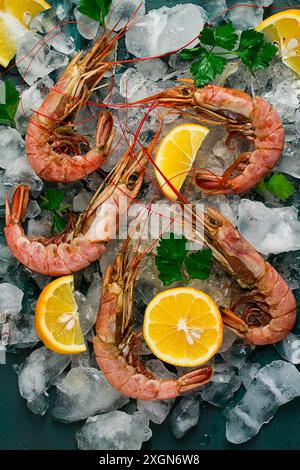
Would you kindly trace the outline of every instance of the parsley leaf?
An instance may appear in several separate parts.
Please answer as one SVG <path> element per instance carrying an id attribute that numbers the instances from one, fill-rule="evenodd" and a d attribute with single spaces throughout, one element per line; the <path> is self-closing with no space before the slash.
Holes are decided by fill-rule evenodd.
<path id="1" fill-rule="evenodd" d="M 57 232 L 61 232 L 65 229 L 66 225 L 66 220 L 61 216 L 56 213 L 53 213 L 52 216 L 52 223 L 51 232 L 53 233 Z"/>
<path id="2" fill-rule="evenodd" d="M 226 59 L 212 53 L 206 52 L 204 53 L 201 60 L 194 62 L 191 66 L 190 70 L 195 82 L 198 87 L 202 87 L 210 81 L 213 81 L 217 75 L 223 72 L 226 64 Z"/>
<path id="3" fill-rule="evenodd" d="M 203 44 L 222 48 L 229 51 L 232 51 L 236 44 L 238 39 L 238 35 L 236 33 L 232 23 L 229 22 L 222 26 L 212 27 L 205 27 L 202 31 L 200 36 L 200 40 Z"/>
<path id="4" fill-rule="evenodd" d="M 83 14 L 95 20 L 95 21 L 99 21 L 103 27 L 105 23 L 105 18 L 108 14 L 111 6 L 112 0 L 80 0 L 79 7 L 79 11 Z"/>
<path id="5" fill-rule="evenodd" d="M 170 238 L 161 239 L 160 243 L 157 249 L 157 254 L 155 259 L 156 265 L 159 271 L 159 278 L 163 284 L 167 286 L 177 281 L 184 281 L 185 277 L 182 271 L 182 266 L 187 253 L 186 246 L 186 238 L 175 239 L 174 233 L 170 233 Z"/>
<path id="6" fill-rule="evenodd" d="M 5 103 L 0 103 L 0 124 L 11 125 L 9 126 L 15 127 L 14 117 L 19 103 L 20 97 L 19 93 L 16 89 L 14 83 L 10 80 L 4 81 L 5 91 Z"/>
<path id="7" fill-rule="evenodd" d="M 201 53 L 206 53 L 206 49 L 203 47 L 199 45 L 199 46 L 189 49 L 185 49 L 180 52 L 180 55 L 181 59 L 188 61 L 195 59 L 193 58 L 198 58 Z"/>
<path id="8" fill-rule="evenodd" d="M 157 250 L 157 254 L 155 259 L 156 265 L 159 271 L 159 278 L 166 287 L 177 281 L 181 281 L 186 282 L 190 279 L 206 279 L 209 277 L 212 263 L 212 253 L 210 249 L 206 249 L 196 252 L 189 253 L 186 247 L 187 245 L 187 239 L 184 237 L 179 239 L 175 239 L 174 233 L 170 233 L 168 238 L 161 239 Z"/>
<path id="9" fill-rule="evenodd" d="M 251 71 L 264 69 L 268 66 L 270 62 L 274 57 L 277 51 L 277 49 L 275 45 L 267 42 L 264 38 L 263 34 L 252 29 L 245 31 L 243 31 L 241 35 L 239 47 L 235 53 L 239 56 L 242 61 Z"/>
<path id="10" fill-rule="evenodd" d="M 199 37 L 199 44 L 195 47 L 191 49 L 185 49 L 181 51 L 180 55 L 183 60 L 187 60 L 194 61 L 191 66 L 190 70 L 197 86 L 202 87 L 215 79 L 217 75 L 223 72 L 229 59 L 228 57 L 236 56 L 252 71 L 259 70 L 267 68 L 277 51 L 276 46 L 266 41 L 263 34 L 253 29 L 243 31 L 239 39 L 232 23 L 229 22 L 221 26 L 207 27 L 203 29 Z"/>
<path id="11" fill-rule="evenodd" d="M 208 279 L 211 271 L 212 261 L 213 261 L 212 257 L 212 253 L 211 249 L 201 249 L 203 250 L 191 253 L 186 257 L 185 262 L 186 269 L 189 275 L 190 279 L 204 279 L 202 280 Z"/>
<path id="12" fill-rule="evenodd" d="M 287 178 L 282 174 L 276 173 L 269 177 L 264 179 L 258 184 L 257 188 L 261 193 L 269 192 L 281 200 L 286 201 L 289 197 L 293 195 L 295 191 L 294 185 L 287 180 Z"/>
<path id="13" fill-rule="evenodd" d="M 42 200 L 41 207 L 51 212 L 52 214 L 52 224 L 51 231 L 52 233 L 59 232 L 63 231 L 66 226 L 66 221 L 62 215 L 62 213 L 66 211 L 67 207 L 61 207 L 64 197 L 64 192 L 61 190 L 53 188 L 49 188 L 45 190 L 45 195 L 40 197 Z"/>

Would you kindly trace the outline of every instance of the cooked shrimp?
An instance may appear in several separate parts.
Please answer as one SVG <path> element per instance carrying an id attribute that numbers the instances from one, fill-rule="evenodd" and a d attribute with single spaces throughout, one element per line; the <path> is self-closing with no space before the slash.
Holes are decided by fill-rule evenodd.
<path id="1" fill-rule="evenodd" d="M 72 218 L 66 230 L 58 235 L 42 238 L 29 237 L 25 235 L 21 223 L 26 213 L 29 199 L 29 186 L 18 186 L 13 196 L 11 208 L 7 196 L 6 201 L 6 225 L 4 231 L 8 245 L 12 253 L 19 261 L 30 269 L 39 273 L 54 276 L 66 275 L 83 269 L 99 258 L 105 250 L 107 244 L 113 235 L 112 228 L 116 229 L 122 221 L 134 199 L 138 194 L 141 188 L 144 174 L 148 161 L 148 153 L 144 148 L 135 158 L 130 149 L 116 166 L 112 173 L 108 176 L 106 186 L 101 185 L 87 208 L 75 224 Z M 120 196 L 124 198 L 120 205 Z"/>
<path id="2" fill-rule="evenodd" d="M 130 259 L 128 248 L 129 243 L 127 239 L 115 260 L 108 268 L 104 278 L 96 326 L 96 336 L 93 341 L 96 358 L 98 364 L 109 383 L 122 394 L 132 398 L 144 400 L 158 400 L 174 398 L 182 394 L 196 389 L 209 381 L 212 375 L 212 367 L 204 366 L 190 372 L 177 379 L 159 379 L 150 371 L 143 366 L 139 359 L 140 333 L 133 333 L 132 326 L 133 288 L 138 269 L 138 263 Z"/>
<path id="3" fill-rule="evenodd" d="M 74 120 L 77 114 L 108 71 L 112 68 L 112 63 L 103 61 L 116 45 L 117 40 L 125 33 L 125 27 L 116 36 L 110 39 L 109 35 L 103 35 L 90 51 L 84 55 L 82 51 L 74 57 L 54 87 L 49 93 L 39 109 L 34 113 L 29 123 L 25 139 L 27 157 L 34 171 L 43 179 L 53 182 L 73 182 L 84 178 L 104 164 L 108 156 L 114 135 L 113 120 L 109 112 L 101 113 L 98 121 L 95 142 L 92 148 L 82 155 L 80 150 L 81 146 L 90 147 L 87 138 L 76 133 L 74 129 Z"/>
<path id="4" fill-rule="evenodd" d="M 240 296 L 239 300 L 232 305 L 230 309 L 226 308 L 221 309 L 224 323 L 245 339 L 249 343 L 257 345 L 273 344 L 282 340 L 290 333 L 294 326 L 296 318 L 296 301 L 294 295 L 278 272 L 267 262 L 261 256 L 242 236 L 229 221 L 210 207 L 206 212 L 204 218 L 204 241 L 212 250 L 215 257 L 229 273 L 233 275 L 241 287 L 245 289 L 245 293 Z M 236 315 L 238 311 L 242 316 Z"/>
<path id="5" fill-rule="evenodd" d="M 195 171 L 195 182 L 202 190 L 209 194 L 215 194 L 242 193 L 252 188 L 266 175 L 272 170 L 277 163 L 282 153 L 284 145 L 284 130 L 279 116 L 276 110 L 261 97 L 252 97 L 245 92 L 213 85 L 209 85 L 202 88 L 196 88 L 192 80 L 184 79 L 184 84 L 162 92 L 132 104 L 152 102 L 162 106 L 182 110 L 183 113 L 208 123 L 222 125 L 229 131 L 229 137 L 235 134 L 245 136 L 254 146 L 254 150 L 242 153 L 230 167 L 221 175 L 217 175 L 205 169 L 199 169 Z"/>

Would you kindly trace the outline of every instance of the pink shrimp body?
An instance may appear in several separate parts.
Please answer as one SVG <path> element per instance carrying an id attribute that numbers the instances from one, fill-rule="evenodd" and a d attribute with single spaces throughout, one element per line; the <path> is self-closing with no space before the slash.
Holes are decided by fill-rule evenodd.
<path id="1" fill-rule="evenodd" d="M 129 262 L 128 253 L 128 242 L 124 245 L 113 264 L 109 266 L 103 282 L 102 291 L 96 325 L 96 335 L 93 342 L 97 363 L 110 384 L 121 393 L 132 398 L 144 400 L 158 400 L 174 398 L 182 394 L 196 389 L 209 381 L 212 375 L 212 370 L 210 366 L 205 366 L 188 373 L 177 379 L 160 379 L 142 365 L 139 360 L 140 334 L 132 332 L 130 325 L 132 318 L 133 286 L 137 271 L 137 266 Z"/>
<path id="2" fill-rule="evenodd" d="M 45 180 L 53 182 L 73 182 L 84 178 L 106 162 L 114 135 L 113 122 L 110 112 L 101 114 L 98 121 L 95 142 L 92 148 L 82 155 L 80 151 L 80 146 L 90 147 L 87 138 L 74 132 L 74 120 L 78 112 L 86 103 L 89 97 L 112 66 L 110 62 L 104 62 L 105 57 L 114 49 L 118 38 L 124 34 L 124 29 L 110 40 L 108 35 L 102 35 L 100 39 L 88 53 L 84 55 L 81 51 L 73 58 L 54 87 L 49 93 L 39 109 L 33 115 L 28 126 L 25 142 L 27 157 L 34 171 Z"/>
<path id="3" fill-rule="evenodd" d="M 206 169 L 199 169 L 195 171 L 195 182 L 202 190 L 209 194 L 215 194 L 242 193 L 252 188 L 266 175 L 272 170 L 277 163 L 282 153 L 284 145 L 284 130 L 279 116 L 276 110 L 262 98 L 258 97 L 253 98 L 245 92 L 214 85 L 208 85 L 202 88 L 196 88 L 193 81 L 189 79 L 183 79 L 184 84 L 131 104 L 153 102 L 157 105 L 182 110 L 183 114 L 213 125 L 223 125 L 228 131 L 230 135 L 238 134 L 246 137 L 254 146 L 254 150 L 240 154 L 234 163 L 221 175 L 217 175 Z"/>
<path id="4" fill-rule="evenodd" d="M 112 237 L 111 226 L 117 228 L 125 216 L 132 202 L 139 192 L 142 184 L 143 177 L 148 161 L 148 156 L 142 150 L 136 158 L 128 151 L 115 168 L 112 174 L 108 179 L 105 188 L 101 186 L 85 211 L 80 217 L 76 224 L 72 220 L 68 225 L 67 229 L 62 233 L 52 237 L 36 238 L 26 236 L 22 227 L 21 222 L 26 213 L 29 197 L 29 186 L 19 186 L 14 192 L 11 208 L 7 197 L 6 203 L 6 225 L 4 231 L 7 243 L 12 253 L 19 261 L 30 269 L 45 275 L 58 276 L 69 274 L 83 269 L 99 258 L 105 250 L 108 243 Z M 119 205 L 120 195 L 123 195 L 123 204 Z"/>
<path id="5" fill-rule="evenodd" d="M 251 124 L 251 128 L 246 129 L 238 131 L 242 133 L 246 132 L 247 138 L 253 142 L 255 148 L 254 151 L 241 154 L 233 165 L 227 169 L 221 178 L 217 176 L 215 177 L 209 172 L 202 170 L 196 171 L 196 183 L 203 189 L 213 194 L 240 193 L 247 191 L 257 184 L 260 180 L 272 170 L 277 163 L 282 153 L 284 145 L 284 130 L 279 116 L 272 106 L 263 99 L 259 97 L 252 98 L 248 93 L 221 87 L 210 85 L 195 92 L 195 100 L 199 106 L 208 106 L 210 110 L 221 111 L 239 114 L 245 118 Z M 238 176 L 230 177 L 235 170 Z M 228 129 L 235 129 L 228 124 Z"/>
<path id="6" fill-rule="evenodd" d="M 296 299 L 284 280 L 274 268 L 260 256 L 253 246 L 248 243 L 229 221 L 212 209 L 208 209 L 204 221 L 204 229 L 206 242 L 212 249 L 215 256 L 220 260 L 220 255 L 224 260 L 223 265 L 235 278 L 242 287 L 247 289 L 246 293 L 241 295 L 240 299 L 232 305 L 231 309 L 223 308 L 222 311 L 224 323 L 243 336 L 248 343 L 259 345 L 272 344 L 280 341 L 286 337 L 293 328 L 296 320 Z M 241 309 L 241 317 L 237 316 L 233 311 Z"/>

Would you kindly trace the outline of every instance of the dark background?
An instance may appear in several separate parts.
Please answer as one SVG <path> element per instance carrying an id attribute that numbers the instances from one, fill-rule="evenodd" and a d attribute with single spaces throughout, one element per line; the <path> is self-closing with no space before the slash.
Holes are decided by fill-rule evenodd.
<path id="1" fill-rule="evenodd" d="M 167 421 L 160 426 L 152 425 L 153 435 L 152 439 L 145 445 L 145 449 L 166 450 L 195 449 L 199 450 L 220 449 L 252 450 L 257 449 L 294 449 L 300 449 L 300 432 L 299 425 L 300 399 L 296 399 L 280 409 L 271 423 L 263 427 L 258 436 L 243 445 L 233 445 L 227 442 L 225 436 L 225 422 L 222 410 L 205 403 L 202 407 L 198 425 L 192 429 L 180 440 L 176 440 L 172 435 Z M 12 450 L 17 449 L 49 449 L 76 449 L 75 433 L 82 423 L 68 424 L 62 424 L 54 421 L 49 410 L 44 417 L 36 416 L 28 410 L 25 402 L 19 394 L 16 376 L 11 365 L 22 363 L 26 357 L 25 353 L 7 355 L 7 365 L 0 365 L 0 449 Z M 273 359 L 279 358 L 274 349 L 270 347 L 254 352 L 257 359 L 262 363 L 266 363 Z M 189 3 L 189 0 L 147 0 L 148 9 L 156 8 L 163 5 L 172 6 L 178 3 Z M 273 8 L 268 10 L 268 14 L 277 11 L 276 8 L 291 5 L 297 6 L 297 2 L 288 1 L 275 1 Z M 243 394 L 242 389 L 236 399 Z M 191 2 L 197 4 L 197 0 L 190 0 Z M 49 3 L 59 3 L 54 0 Z"/>

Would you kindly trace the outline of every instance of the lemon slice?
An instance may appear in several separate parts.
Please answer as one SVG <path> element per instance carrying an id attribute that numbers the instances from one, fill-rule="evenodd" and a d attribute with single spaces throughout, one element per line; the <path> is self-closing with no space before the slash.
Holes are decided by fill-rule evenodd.
<path id="1" fill-rule="evenodd" d="M 10 61 L 16 55 L 16 46 L 17 42 L 28 30 L 27 26 L 32 18 L 42 11 L 51 7 L 48 3 L 43 0 L 0 0 L 0 65 L 6 68 Z"/>
<path id="2" fill-rule="evenodd" d="M 21 22 L 24 26 L 28 26 L 30 20 L 43 11 L 52 8 L 46 1 L 42 0 L 2 0 L 3 7 L 0 6 L 5 11 L 9 13 Z"/>
<path id="3" fill-rule="evenodd" d="M 20 38 L 26 33 L 27 29 L 16 19 L 11 15 L 7 13 L 0 11 L 0 63 L 3 67 L 7 67 L 11 59 L 15 56 L 16 52 L 16 41 Z"/>
<path id="4" fill-rule="evenodd" d="M 81 330 L 77 308 L 73 293 L 73 276 L 69 275 L 57 279 L 48 284 L 40 294 L 36 307 L 35 325 L 38 336 L 42 340 L 46 347 L 57 353 L 64 354 L 74 354 L 82 352 L 86 350 L 83 335 Z"/>
<path id="5" fill-rule="evenodd" d="M 267 40 L 277 44 L 283 61 L 286 65 L 299 74 L 300 74 L 300 10 L 287 10 L 273 15 L 265 20 L 256 27 L 257 31 L 264 33 Z"/>
<path id="6" fill-rule="evenodd" d="M 163 139 L 158 149 L 155 159 L 155 163 L 159 170 L 154 169 L 157 180 L 164 194 L 169 198 L 173 200 L 177 199 L 176 194 L 166 182 L 160 171 L 164 174 L 164 175 L 179 192 L 192 166 L 198 151 L 204 139 L 207 135 L 209 131 L 206 127 L 196 124 L 183 124 L 172 129 Z"/>
<path id="7" fill-rule="evenodd" d="M 204 292 L 188 287 L 179 287 L 159 293 L 148 305 L 145 312 L 143 329 L 144 337 L 149 347 L 156 356 L 166 362 L 174 365 L 186 367 L 198 366 L 208 361 L 212 356 L 216 354 L 222 342 L 223 334 L 223 325 L 221 315 L 217 306 L 213 299 Z"/>

